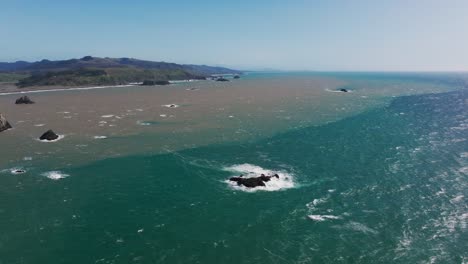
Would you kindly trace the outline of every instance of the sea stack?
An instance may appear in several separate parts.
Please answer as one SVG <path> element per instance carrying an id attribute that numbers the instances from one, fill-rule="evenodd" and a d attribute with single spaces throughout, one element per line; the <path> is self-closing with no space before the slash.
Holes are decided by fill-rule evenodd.
<path id="1" fill-rule="evenodd" d="M 11 129 L 12 127 L 3 115 L 0 112 L 0 132 L 4 131 L 8 129 Z"/>
<path id="2" fill-rule="evenodd" d="M 27 96 L 23 96 L 19 98 L 18 98 L 15 103 L 16 104 L 32 104 L 36 103 L 34 102 Z"/>
<path id="3" fill-rule="evenodd" d="M 39 139 L 42 140 L 50 141 L 58 139 L 59 137 L 56 133 L 51 130 L 46 131 Z"/>
<path id="4" fill-rule="evenodd" d="M 237 177 L 231 177 L 229 180 L 237 183 L 238 187 L 242 185 L 248 188 L 253 188 L 263 186 L 267 186 L 264 184 L 272 179 L 270 178 L 279 178 L 279 174 L 275 174 L 271 176 L 267 176 L 263 174 L 262 173 L 259 177 L 255 177 L 245 178 L 241 175 Z"/>

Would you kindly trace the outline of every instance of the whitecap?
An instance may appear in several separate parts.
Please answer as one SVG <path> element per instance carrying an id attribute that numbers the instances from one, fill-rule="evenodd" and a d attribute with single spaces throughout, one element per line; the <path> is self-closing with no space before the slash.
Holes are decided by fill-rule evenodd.
<path id="1" fill-rule="evenodd" d="M 108 137 L 106 136 L 94 136 L 94 139 L 105 139 Z"/>
<path id="2" fill-rule="evenodd" d="M 257 177 L 262 174 L 269 175 L 279 174 L 279 178 L 272 177 L 269 182 L 265 182 L 265 186 L 261 186 L 253 188 L 249 188 L 244 186 L 238 186 L 236 182 L 230 181 L 228 180 L 224 181 L 230 185 L 233 189 L 240 190 L 248 192 L 263 191 L 276 191 L 293 188 L 295 187 L 295 185 L 292 174 L 284 171 L 275 171 L 263 168 L 262 167 L 250 164 L 240 164 L 223 168 L 225 169 L 223 170 L 235 173 L 234 177 L 242 173 L 246 178 L 253 177 Z"/>
<path id="3" fill-rule="evenodd" d="M 327 202 L 328 198 L 329 197 L 322 197 L 324 198 L 314 199 L 313 201 L 306 204 L 307 208 L 311 209 L 309 210 L 313 210 L 315 209 L 317 205 L 322 204 Z"/>
<path id="4" fill-rule="evenodd" d="M 457 203 L 462 201 L 464 197 L 464 195 L 459 195 L 455 197 L 450 200 L 452 203 Z"/>
<path id="5" fill-rule="evenodd" d="M 363 224 L 358 222 L 350 221 L 349 223 L 344 226 L 347 230 L 348 229 L 364 233 L 369 234 L 378 234 L 378 231 L 375 230 Z"/>
<path id="6" fill-rule="evenodd" d="M 105 118 L 110 118 L 115 116 L 111 114 L 109 115 L 103 115 L 100 117 Z"/>
<path id="7" fill-rule="evenodd" d="M 59 171 L 50 171 L 42 174 L 42 176 L 44 176 L 52 180 L 59 180 L 67 177 L 70 175 L 61 172 Z"/>
<path id="8" fill-rule="evenodd" d="M 341 219 L 341 217 L 332 215 L 308 215 L 308 218 L 313 220 L 316 221 L 320 222 L 324 221 L 328 219 L 332 220 Z"/>
<path id="9" fill-rule="evenodd" d="M 40 127 L 45 126 L 45 124 L 36 124 L 33 126 Z"/>
<path id="10" fill-rule="evenodd" d="M 138 120 L 136 123 L 139 125 L 144 126 L 150 126 L 151 124 L 152 123 L 141 121 L 142 120 Z"/>

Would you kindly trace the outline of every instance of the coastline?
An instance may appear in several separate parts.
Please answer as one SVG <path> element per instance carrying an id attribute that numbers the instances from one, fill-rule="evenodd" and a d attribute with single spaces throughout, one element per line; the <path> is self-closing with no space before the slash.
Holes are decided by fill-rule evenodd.
<path id="1" fill-rule="evenodd" d="M 372 85 L 361 86 L 352 93 L 336 93 L 327 91 L 346 85 L 346 80 L 310 76 L 305 78 L 277 78 L 271 75 L 271 78 L 249 79 L 239 82 L 226 83 L 210 81 L 177 81 L 178 85 L 152 86 L 138 86 L 132 85 L 53 88 L 18 91 L 0 93 L 0 103 L 2 111 L 15 129 L 3 133 L 0 142 L 4 147 L 0 155 L 9 156 L 9 160 L 0 161 L 0 166 L 15 165 L 26 157 L 33 157 L 35 165 L 44 161 L 50 162 L 50 157 L 54 157 L 54 167 L 67 167 L 71 162 L 83 164 L 93 160 L 128 154 L 158 153 L 169 150 L 178 150 L 219 143 L 232 142 L 245 142 L 262 138 L 267 138 L 275 134 L 308 126 L 325 124 L 339 120 L 388 103 L 390 98 L 415 93 L 429 93 L 446 91 L 448 87 L 434 87 L 423 83 L 411 85 L 410 93 L 405 85 L 399 90 L 391 83 L 377 89 Z M 48 145 L 34 140 L 46 130 L 51 129 L 67 137 L 63 140 Z M 37 104 L 18 106 L 13 103 L 16 95 L 34 93 L 33 99 Z M 71 91 L 64 94 L 60 91 Z M 92 159 L 88 154 L 93 153 Z"/>
<path id="2" fill-rule="evenodd" d="M 118 88 L 127 87 L 139 87 L 143 83 L 129 83 L 131 84 L 119 85 L 114 85 L 92 86 L 39 86 L 32 88 L 33 87 L 25 88 L 19 88 L 14 84 L 9 85 L 5 87 L 1 87 L 0 83 L 0 96 L 21 94 L 40 93 L 50 92 L 65 91 L 93 90 L 96 89 Z M 170 81 L 169 80 L 170 84 L 188 83 L 204 81 L 206 80 L 199 80 L 189 79 L 187 80 L 179 80 Z"/>

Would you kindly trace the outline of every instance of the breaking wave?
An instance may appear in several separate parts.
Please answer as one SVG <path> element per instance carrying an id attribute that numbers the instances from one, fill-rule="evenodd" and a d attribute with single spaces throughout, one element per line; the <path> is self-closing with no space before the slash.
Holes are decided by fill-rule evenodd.
<path id="1" fill-rule="evenodd" d="M 287 189 L 294 188 L 296 185 L 294 181 L 294 175 L 285 171 L 276 171 L 263 168 L 262 167 L 250 164 L 240 164 L 223 168 L 226 171 L 233 172 L 233 176 L 238 176 L 241 174 L 243 174 L 245 178 L 257 177 L 262 174 L 269 175 L 279 174 L 279 178 L 272 177 L 270 181 L 264 183 L 267 186 L 261 186 L 253 188 L 249 188 L 244 186 L 238 186 L 236 182 L 231 181 L 227 180 L 225 181 L 230 187 L 234 189 L 248 192 L 263 191 L 277 191 Z"/>
<path id="2" fill-rule="evenodd" d="M 42 174 L 42 176 L 44 176 L 52 180 L 59 180 L 67 177 L 70 175 L 61 172 L 59 171 L 50 171 Z"/>

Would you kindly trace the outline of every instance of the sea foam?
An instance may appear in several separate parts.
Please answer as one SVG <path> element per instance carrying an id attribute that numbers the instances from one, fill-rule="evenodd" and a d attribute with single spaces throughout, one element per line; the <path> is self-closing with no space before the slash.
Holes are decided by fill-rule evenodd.
<path id="1" fill-rule="evenodd" d="M 64 135 L 58 135 L 58 138 L 54 140 L 45 140 L 47 139 L 42 140 L 38 139 L 38 141 L 46 143 L 53 143 L 58 141 L 64 138 L 66 136 Z"/>
<path id="2" fill-rule="evenodd" d="M 176 104 L 167 104 L 162 106 L 165 106 L 163 107 L 172 108 L 177 108 L 180 106 Z"/>
<path id="3" fill-rule="evenodd" d="M 308 215 L 308 218 L 315 221 L 321 222 L 326 220 L 329 219 L 335 220 L 336 219 L 342 219 L 338 216 L 330 215 Z"/>
<path id="4" fill-rule="evenodd" d="M 67 177 L 70 175 L 61 172 L 59 171 L 50 171 L 42 174 L 42 176 L 44 176 L 52 180 L 59 180 Z"/>
<path id="5" fill-rule="evenodd" d="M 294 178 L 292 174 L 284 171 L 275 171 L 263 168 L 262 167 L 250 164 L 240 164 L 223 168 L 226 171 L 233 172 L 233 176 L 237 176 L 243 174 L 245 178 L 253 177 L 257 177 L 262 174 L 269 175 L 279 174 L 279 178 L 272 177 L 270 181 L 264 183 L 267 186 L 261 186 L 254 188 L 248 188 L 244 186 L 238 186 L 236 182 L 230 181 L 228 180 L 224 181 L 230 185 L 233 189 L 240 190 L 248 192 L 263 191 L 276 191 L 293 188 L 295 187 Z"/>
<path id="6" fill-rule="evenodd" d="M 15 175 L 22 174 L 26 173 L 26 170 L 22 168 L 18 167 L 14 167 L 16 168 L 11 168 L 10 171 L 11 174 Z"/>

